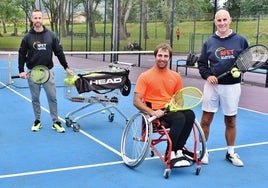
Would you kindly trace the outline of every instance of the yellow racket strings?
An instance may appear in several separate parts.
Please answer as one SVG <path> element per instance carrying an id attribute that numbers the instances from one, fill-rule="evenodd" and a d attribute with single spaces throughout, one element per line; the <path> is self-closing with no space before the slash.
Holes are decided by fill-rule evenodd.
<path id="1" fill-rule="evenodd" d="M 33 81 L 33 82 L 38 83 L 42 83 L 46 81 L 47 81 L 47 80 L 49 76 L 49 72 L 45 69 L 42 67 L 38 68 L 40 67 L 33 69 L 30 74 L 30 76 Z"/>
<path id="2" fill-rule="evenodd" d="M 191 109 L 195 107 L 202 101 L 202 97 L 203 97 L 202 93 L 199 89 L 192 87 L 187 87 L 175 93 L 171 100 L 169 104 L 169 107 L 170 111 L 177 111 L 182 110 Z"/>

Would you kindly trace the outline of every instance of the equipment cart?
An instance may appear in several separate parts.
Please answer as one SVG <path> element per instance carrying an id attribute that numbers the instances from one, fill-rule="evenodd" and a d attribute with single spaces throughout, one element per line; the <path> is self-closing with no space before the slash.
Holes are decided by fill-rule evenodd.
<path id="1" fill-rule="evenodd" d="M 64 97 L 69 100 L 73 102 L 78 102 L 87 103 L 80 107 L 68 113 L 65 117 L 65 122 L 67 127 L 72 127 L 73 131 L 77 132 L 80 130 L 80 126 L 77 122 L 78 120 L 87 116 L 95 114 L 95 113 L 109 111 L 108 119 L 111 123 L 114 119 L 115 114 L 112 109 L 117 111 L 120 115 L 121 114 L 127 123 L 128 119 L 127 117 L 117 106 L 119 99 L 119 95 L 128 96 L 130 92 L 131 88 L 131 83 L 128 77 L 129 75 L 129 69 L 133 64 L 122 62 L 113 62 L 108 65 L 108 67 L 100 68 L 96 71 L 88 70 L 81 70 L 77 72 L 76 78 L 65 78 Z M 80 115 L 74 116 L 79 112 L 95 104 L 100 104 L 101 108 Z M 70 83 L 70 79 L 74 79 L 72 83 Z M 72 115 L 73 119 L 70 119 Z"/>

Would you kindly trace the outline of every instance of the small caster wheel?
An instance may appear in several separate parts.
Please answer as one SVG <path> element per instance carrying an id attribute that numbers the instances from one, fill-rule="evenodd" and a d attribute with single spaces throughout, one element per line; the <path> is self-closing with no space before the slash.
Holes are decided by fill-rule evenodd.
<path id="1" fill-rule="evenodd" d="M 111 122 L 113 122 L 114 118 L 114 114 L 112 113 L 108 116 L 108 120 Z"/>
<path id="2" fill-rule="evenodd" d="M 67 127 L 71 127 L 72 123 L 72 120 L 68 118 L 65 118 L 65 123 Z"/>
<path id="3" fill-rule="evenodd" d="M 151 152 L 150 156 L 153 157 L 154 157 L 154 151 L 151 151 Z"/>
<path id="4" fill-rule="evenodd" d="M 76 123 L 75 122 L 72 126 L 74 132 L 79 132 L 80 128 L 80 125 Z"/>
<path id="5" fill-rule="evenodd" d="M 197 167 L 195 173 L 195 175 L 199 175 L 201 170 L 201 167 Z"/>
<path id="6" fill-rule="evenodd" d="M 171 173 L 171 169 L 165 169 L 164 174 L 163 175 L 165 179 L 168 179 Z"/>

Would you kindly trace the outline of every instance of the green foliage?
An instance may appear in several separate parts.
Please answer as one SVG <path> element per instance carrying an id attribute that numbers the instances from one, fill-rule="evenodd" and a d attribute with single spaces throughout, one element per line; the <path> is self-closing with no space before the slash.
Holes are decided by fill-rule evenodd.
<path id="1" fill-rule="evenodd" d="M 179 21 L 173 26 L 180 28 L 181 32 L 180 40 L 176 40 L 175 31 L 174 29 L 173 48 L 175 53 L 187 53 L 194 48 L 195 52 L 199 52 L 203 41 L 213 32 L 213 25 L 212 21 Z M 139 36 L 140 30 L 140 24 L 134 23 L 128 23 L 127 26 L 130 37 L 125 40 L 120 40 L 120 50 L 126 50 L 127 43 L 135 42 L 141 43 L 142 50 L 153 50 L 157 44 L 163 42 L 170 43 L 170 40 L 165 40 L 165 28 L 163 22 L 157 22 L 156 21 L 148 23 L 148 29 L 149 39 L 145 40 Z M 257 43 L 268 44 L 268 18 L 262 17 L 258 25 L 258 19 L 249 19 L 239 20 L 238 24 L 234 18 L 231 28 L 239 33 L 247 37 L 251 45 Z M 110 51 L 112 42 L 110 36 L 105 38 L 105 47 L 104 44 L 104 37 L 98 37 L 89 39 L 87 45 L 85 38 L 81 38 L 73 37 L 73 43 L 70 36 L 60 38 L 60 39 L 65 51 L 75 50 L 76 51 L 83 51 L 87 50 L 92 51 Z M 10 36 L 13 31 L 13 27 L 12 24 L 7 27 L 7 33 L 0 37 L 0 50 L 16 50 L 18 49 L 26 27 L 22 24 L 18 24 L 18 32 L 19 36 Z M 74 33 L 85 33 L 86 29 L 85 24 L 74 24 L 73 29 Z M 103 33 L 104 29 L 103 23 L 96 23 L 96 29 L 97 33 Z M 106 32 L 111 34 L 111 24 L 106 24 Z M 256 38 L 258 27 L 259 29 L 259 38 Z M 74 47 L 70 47 L 72 43 Z"/>

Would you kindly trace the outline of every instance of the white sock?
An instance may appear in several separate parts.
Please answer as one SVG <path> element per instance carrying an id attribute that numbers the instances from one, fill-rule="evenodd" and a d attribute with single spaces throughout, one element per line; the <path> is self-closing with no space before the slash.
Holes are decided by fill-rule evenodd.
<path id="1" fill-rule="evenodd" d="M 228 153 L 232 155 L 234 154 L 234 146 L 228 146 Z"/>

